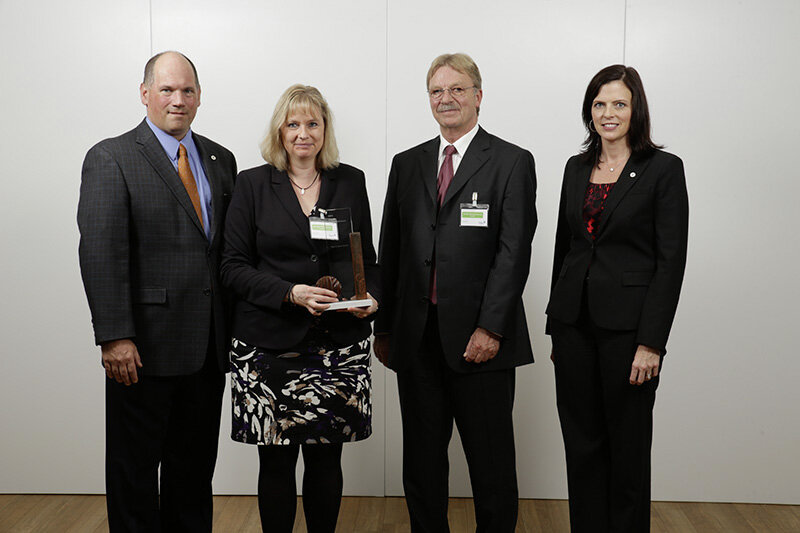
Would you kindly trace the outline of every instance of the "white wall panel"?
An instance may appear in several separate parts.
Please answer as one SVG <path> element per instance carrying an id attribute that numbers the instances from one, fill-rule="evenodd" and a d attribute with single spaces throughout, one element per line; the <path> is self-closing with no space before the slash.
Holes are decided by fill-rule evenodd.
<path id="1" fill-rule="evenodd" d="M 685 284 L 656 402 L 654 435 L 653 492 L 654 499 L 800 503 L 800 462 L 800 425 L 798 421 L 800 361 L 796 351 L 798 278 L 797 201 L 799 192 L 796 154 L 800 133 L 800 111 L 797 104 L 800 4 L 794 0 L 756 2 L 628 0 L 627 62 L 640 70 L 649 97 L 656 140 L 684 159 L 690 196 L 690 245 Z"/>
<path id="2" fill-rule="evenodd" d="M 69 3 L 0 1 L 0 52 L 3 61 L 0 83 L 3 111 L 0 139 L 3 191 L 0 197 L 0 277 L 3 281 L 0 326 L 2 371 L 0 377 L 0 492 L 103 492 L 104 482 L 104 372 L 99 363 L 99 350 L 93 345 L 89 313 L 83 293 L 77 261 L 78 236 L 76 214 L 82 159 L 88 149 L 99 140 L 130 130 L 142 117 L 138 91 L 143 65 L 142 58 L 149 54 L 147 0 L 113 2 L 86 0 L 78 10 Z"/>

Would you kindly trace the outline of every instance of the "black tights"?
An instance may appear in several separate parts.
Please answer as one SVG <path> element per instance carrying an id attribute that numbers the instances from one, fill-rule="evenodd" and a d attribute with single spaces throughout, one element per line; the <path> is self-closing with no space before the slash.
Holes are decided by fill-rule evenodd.
<path id="1" fill-rule="evenodd" d="M 266 533 L 292 533 L 296 511 L 296 491 L 295 473 L 298 454 L 301 445 L 258 445 L 259 459 L 258 500 L 262 531 Z M 302 444 L 305 469 L 303 477 L 303 505 L 308 533 L 333 533 L 336 526 L 342 493 L 343 479 L 341 467 L 342 443 L 331 444 Z"/>

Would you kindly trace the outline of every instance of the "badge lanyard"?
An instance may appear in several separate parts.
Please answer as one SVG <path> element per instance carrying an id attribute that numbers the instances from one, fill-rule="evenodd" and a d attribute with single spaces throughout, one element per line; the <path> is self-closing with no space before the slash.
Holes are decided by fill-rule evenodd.
<path id="1" fill-rule="evenodd" d="M 472 203 L 460 203 L 460 227 L 483 227 L 488 228 L 489 204 L 478 204 L 478 192 L 472 192 Z"/>

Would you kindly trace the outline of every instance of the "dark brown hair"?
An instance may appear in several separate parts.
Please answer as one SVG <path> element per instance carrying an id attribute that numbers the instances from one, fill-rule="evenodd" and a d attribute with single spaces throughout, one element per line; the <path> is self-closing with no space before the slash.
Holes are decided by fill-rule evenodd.
<path id="1" fill-rule="evenodd" d="M 616 64 L 604 68 L 593 77 L 586 90 L 582 108 L 582 119 L 587 132 L 587 136 L 583 144 L 583 153 L 586 160 L 596 163 L 599 159 L 601 148 L 601 139 L 598 133 L 590 128 L 592 121 L 592 106 L 603 85 L 617 80 L 622 81 L 630 91 L 632 95 L 631 108 L 632 113 L 628 139 L 632 154 L 638 155 L 663 147 L 654 143 L 651 138 L 651 128 L 648 104 L 641 79 L 637 71 L 632 67 Z"/>

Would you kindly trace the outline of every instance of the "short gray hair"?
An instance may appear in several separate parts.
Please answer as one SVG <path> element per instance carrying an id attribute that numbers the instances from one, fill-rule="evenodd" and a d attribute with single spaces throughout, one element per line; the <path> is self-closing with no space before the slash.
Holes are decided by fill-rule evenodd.
<path id="1" fill-rule="evenodd" d="M 456 53 L 452 54 L 443 54 L 434 59 L 428 71 L 426 81 L 426 90 L 429 89 L 430 80 L 438 69 L 445 66 L 449 67 L 468 76 L 476 89 L 481 91 L 482 85 L 482 80 L 480 72 L 477 65 L 469 55 L 462 53 Z"/>

